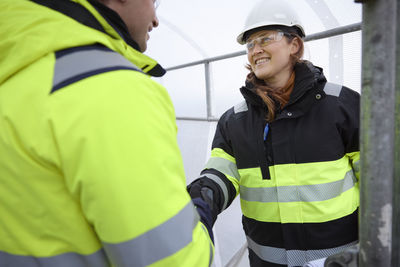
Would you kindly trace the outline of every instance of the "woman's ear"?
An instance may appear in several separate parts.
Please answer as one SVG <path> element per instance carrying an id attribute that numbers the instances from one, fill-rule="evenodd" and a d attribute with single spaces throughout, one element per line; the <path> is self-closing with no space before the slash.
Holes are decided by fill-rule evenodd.
<path id="1" fill-rule="evenodd" d="M 294 37 L 291 42 L 291 55 L 295 55 L 299 51 L 300 47 L 300 41 L 298 37 Z"/>

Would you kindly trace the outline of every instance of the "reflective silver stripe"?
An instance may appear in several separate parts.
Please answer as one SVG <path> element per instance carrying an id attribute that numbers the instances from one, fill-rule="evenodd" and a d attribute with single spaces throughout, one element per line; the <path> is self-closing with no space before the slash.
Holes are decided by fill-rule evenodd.
<path id="1" fill-rule="evenodd" d="M 118 53 L 113 51 L 100 49 L 86 49 L 84 50 L 78 50 L 67 54 L 60 57 L 56 59 L 53 81 L 53 87 L 56 87 L 60 84 L 70 79 L 86 73 L 94 72 L 100 70 L 104 69 L 108 69 L 118 67 L 122 67 L 139 70 L 136 66 L 135 66 L 128 60 L 124 57 Z"/>
<path id="2" fill-rule="evenodd" d="M 352 169 L 345 174 L 344 179 L 329 183 L 310 185 L 289 186 L 285 186 L 265 188 L 251 188 L 240 185 L 240 198 L 247 201 L 266 202 L 298 202 L 300 201 L 305 202 L 322 201 L 334 198 L 353 187 L 357 181 Z"/>
<path id="3" fill-rule="evenodd" d="M 224 195 L 224 203 L 222 209 L 223 210 L 225 210 L 229 196 L 228 194 L 228 190 L 225 184 L 222 180 L 221 178 L 216 175 L 208 173 L 206 173 L 205 176 L 210 179 L 217 183 L 221 189 Z"/>
<path id="4" fill-rule="evenodd" d="M 354 171 L 358 173 L 359 171 L 360 173 L 360 161 L 355 161 L 357 162 L 353 162 L 353 167 Z"/>
<path id="5" fill-rule="evenodd" d="M 156 262 L 174 254 L 189 244 L 192 240 L 193 230 L 199 221 L 199 216 L 194 207 L 191 200 L 179 213 L 164 223 L 133 239 L 128 241 L 116 244 L 107 243 L 103 242 L 105 249 L 113 264 L 120 267 L 127 266 L 135 267 L 146 266 Z"/>
<path id="6" fill-rule="evenodd" d="M 110 265 L 106 257 L 103 249 L 89 255 L 83 255 L 75 253 L 67 253 L 55 256 L 49 257 L 43 257 L 25 256 L 15 255 L 0 251 L 0 266 L 25 267 L 55 267 L 53 266 L 62 267 L 87 267 L 92 266 L 105 267 L 109 267 Z"/>
<path id="7" fill-rule="evenodd" d="M 248 107 L 246 101 L 244 101 L 234 106 L 234 112 L 235 114 L 240 112 L 244 112 L 248 110 Z"/>
<path id="8" fill-rule="evenodd" d="M 211 157 L 208 161 L 206 165 L 206 168 L 212 168 L 217 170 L 225 174 L 233 177 L 237 180 L 239 181 L 240 180 L 240 176 L 238 172 L 236 164 L 226 159 L 218 157 Z"/>
<path id="9" fill-rule="evenodd" d="M 286 251 L 285 249 L 266 246 L 263 246 L 256 243 L 249 237 L 247 236 L 248 247 L 262 260 L 278 264 L 287 264 L 287 260 Z"/>
<path id="10" fill-rule="evenodd" d="M 342 87 L 342 85 L 340 85 L 336 84 L 328 82 L 325 84 L 324 91 L 327 95 L 330 95 L 338 97 L 340 94 Z"/>
<path id="11" fill-rule="evenodd" d="M 318 259 L 327 257 L 331 255 L 336 254 L 348 248 L 357 244 L 357 240 L 348 244 L 341 246 L 327 249 L 313 250 L 309 250 L 305 251 L 301 250 L 286 250 L 282 248 L 278 248 L 260 245 L 256 243 L 250 238 L 247 235 L 248 246 L 259 258 L 265 261 L 274 263 L 279 264 L 291 266 L 302 266 L 306 263 L 310 261 Z"/>

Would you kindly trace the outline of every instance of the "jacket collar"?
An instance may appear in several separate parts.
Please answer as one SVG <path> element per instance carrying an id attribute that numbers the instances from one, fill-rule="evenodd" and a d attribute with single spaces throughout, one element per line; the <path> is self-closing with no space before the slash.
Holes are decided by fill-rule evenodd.
<path id="1" fill-rule="evenodd" d="M 88 0 L 89 3 L 93 5 L 96 9 L 107 21 L 114 29 L 123 38 L 126 43 L 136 50 L 140 51 L 139 45 L 134 41 L 129 33 L 128 29 L 126 25 L 118 14 L 113 10 L 104 5 L 98 1 L 94 0 Z M 160 65 L 158 63 L 155 67 L 147 71 L 148 74 L 155 77 L 159 77 L 163 76 L 166 72 L 164 68 Z"/>
<path id="2" fill-rule="evenodd" d="M 285 108 L 290 106 L 296 103 L 296 109 L 304 110 L 308 107 L 301 107 L 305 101 L 300 101 L 310 90 L 314 89 L 322 90 L 322 85 L 318 87 L 318 84 L 324 84 L 326 81 L 322 68 L 315 66 L 309 61 L 304 61 L 296 64 L 294 68 L 295 74 L 296 74 L 294 87 L 288 103 Z M 240 90 L 243 96 L 247 102 L 256 106 L 266 109 L 266 106 L 260 97 L 253 90 L 254 86 L 253 84 L 246 82 L 245 86 L 241 87 Z"/>
<path id="3" fill-rule="evenodd" d="M 94 0 L 88 0 L 89 3 L 93 5 L 96 9 L 107 21 L 119 34 L 124 40 L 126 43 L 135 49 L 139 51 L 140 49 L 138 45 L 132 38 L 129 33 L 126 25 L 118 14 L 113 10 L 104 5 L 98 1 Z"/>

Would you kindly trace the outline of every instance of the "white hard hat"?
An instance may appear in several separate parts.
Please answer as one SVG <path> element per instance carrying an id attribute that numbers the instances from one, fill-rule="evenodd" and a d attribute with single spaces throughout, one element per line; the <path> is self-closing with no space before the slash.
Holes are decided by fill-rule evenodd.
<path id="1" fill-rule="evenodd" d="M 283 0 L 276 0 L 272 1 L 268 0 L 260 0 L 253 8 L 247 17 L 244 28 L 238 36 L 237 40 L 239 44 L 245 44 L 245 40 L 246 38 L 245 33 L 251 30 L 262 27 L 271 26 L 279 26 L 292 27 L 296 29 L 301 38 L 305 37 L 305 32 L 299 19 L 297 14 L 291 7 L 288 3 Z"/>

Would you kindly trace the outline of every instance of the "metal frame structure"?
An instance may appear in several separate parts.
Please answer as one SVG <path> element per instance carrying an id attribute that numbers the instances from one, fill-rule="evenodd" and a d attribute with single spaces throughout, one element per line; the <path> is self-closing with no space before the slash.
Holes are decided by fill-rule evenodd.
<path id="1" fill-rule="evenodd" d="M 205 71 L 206 98 L 207 114 L 207 118 L 187 117 L 177 117 L 177 120 L 183 120 L 206 121 L 218 121 L 218 118 L 212 117 L 211 106 L 212 106 L 210 76 L 211 76 L 210 67 L 210 63 L 235 57 L 241 56 L 246 54 L 245 50 L 237 52 L 231 53 L 215 57 L 208 58 L 201 60 L 170 67 L 166 68 L 167 71 L 177 70 L 198 65 L 204 65 Z M 344 34 L 361 30 L 361 23 L 355 23 L 348 25 L 309 35 L 304 38 L 304 42 L 318 40 Z"/>

